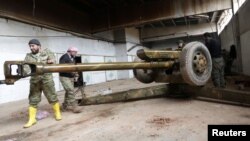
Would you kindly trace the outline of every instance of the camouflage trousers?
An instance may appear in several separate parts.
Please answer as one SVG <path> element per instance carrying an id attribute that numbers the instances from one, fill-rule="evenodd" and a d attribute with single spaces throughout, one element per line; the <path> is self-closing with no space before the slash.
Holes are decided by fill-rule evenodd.
<path id="1" fill-rule="evenodd" d="M 224 88 L 225 86 L 224 72 L 224 68 L 225 66 L 224 61 L 222 57 L 218 58 L 213 58 L 212 61 L 213 65 L 212 70 L 212 80 L 215 87 L 220 87 Z"/>
<path id="2" fill-rule="evenodd" d="M 64 103 L 62 104 L 65 106 L 74 106 L 72 105 L 76 104 L 76 102 L 74 92 L 74 78 L 64 77 L 60 76 L 60 81 L 65 91 Z"/>
<path id="3" fill-rule="evenodd" d="M 30 88 L 29 99 L 29 103 L 31 106 L 36 108 L 38 104 L 41 100 L 41 96 L 42 92 L 43 92 L 49 103 L 52 104 L 58 102 L 58 100 L 55 89 L 54 82 L 53 80 L 45 81 L 41 81 L 43 80 L 35 82 L 30 82 Z"/>

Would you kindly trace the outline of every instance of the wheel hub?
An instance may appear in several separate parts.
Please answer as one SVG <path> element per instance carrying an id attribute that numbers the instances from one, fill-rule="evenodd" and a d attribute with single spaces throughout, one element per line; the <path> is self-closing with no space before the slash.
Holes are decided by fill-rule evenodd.
<path id="1" fill-rule="evenodd" d="M 193 67 L 196 73 L 200 74 L 204 73 L 207 68 L 207 60 L 203 53 L 199 52 L 198 52 L 196 53 L 195 54 L 193 60 Z"/>

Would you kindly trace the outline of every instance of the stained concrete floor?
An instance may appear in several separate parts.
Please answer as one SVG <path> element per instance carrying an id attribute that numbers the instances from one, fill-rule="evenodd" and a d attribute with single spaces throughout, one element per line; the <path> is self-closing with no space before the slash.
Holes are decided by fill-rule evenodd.
<path id="1" fill-rule="evenodd" d="M 250 108 L 246 107 L 235 106 L 216 103 L 212 103 L 189 99 L 177 99 L 161 98 L 119 103 L 85 106 L 81 107 L 83 112 L 79 114 L 74 114 L 66 112 L 62 113 L 64 118 L 60 121 L 55 121 L 53 117 L 52 111 L 45 98 L 44 98 L 39 107 L 39 110 L 49 111 L 51 114 L 46 118 L 38 121 L 38 123 L 32 127 L 27 129 L 21 128 L 27 119 L 26 114 L 28 104 L 27 100 L 9 103 L 0 105 L 0 141 L 63 141 L 81 141 L 85 140 L 92 141 L 115 141 L 119 140 L 124 141 L 152 140 L 161 141 L 203 141 L 207 140 L 207 124 L 250 124 Z M 127 88 L 133 88 L 133 85 L 132 85 Z M 120 84 L 116 82 L 111 82 L 115 84 Z"/>

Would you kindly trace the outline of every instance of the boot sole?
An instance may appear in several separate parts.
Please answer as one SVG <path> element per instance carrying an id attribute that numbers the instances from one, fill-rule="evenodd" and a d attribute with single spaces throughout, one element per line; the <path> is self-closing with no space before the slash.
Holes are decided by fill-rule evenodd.
<path id="1" fill-rule="evenodd" d="M 37 122 L 34 123 L 30 126 L 27 127 L 23 126 L 23 128 L 29 128 L 35 125 Z"/>

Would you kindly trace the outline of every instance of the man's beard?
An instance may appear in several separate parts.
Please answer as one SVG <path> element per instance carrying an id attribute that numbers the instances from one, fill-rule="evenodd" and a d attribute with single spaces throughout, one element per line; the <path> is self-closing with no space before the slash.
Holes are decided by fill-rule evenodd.
<path id="1" fill-rule="evenodd" d="M 31 50 L 32 54 L 37 54 L 39 51 L 39 49 L 35 50 Z"/>

